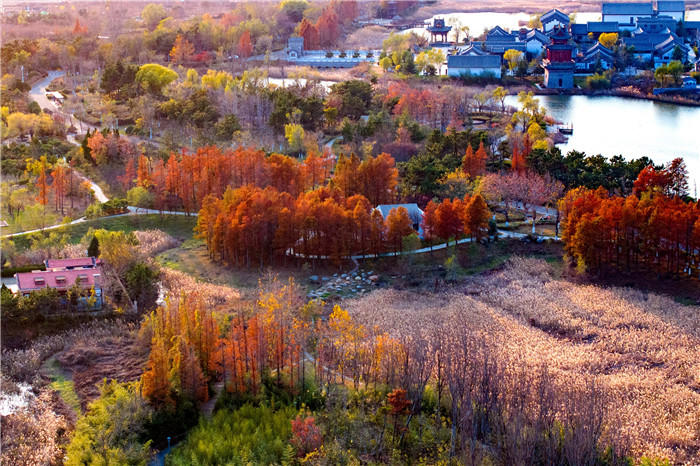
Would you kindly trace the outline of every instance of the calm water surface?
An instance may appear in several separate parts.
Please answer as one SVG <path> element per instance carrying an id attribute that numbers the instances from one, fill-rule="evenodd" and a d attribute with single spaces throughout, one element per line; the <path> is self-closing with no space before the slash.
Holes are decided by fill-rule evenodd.
<path id="1" fill-rule="evenodd" d="M 451 18 L 456 18 L 463 24 L 469 27 L 470 31 L 470 36 L 475 37 L 479 36 L 483 33 L 485 29 L 489 30 L 498 25 L 505 29 L 512 30 L 516 30 L 520 28 L 522 24 L 526 24 L 530 18 L 530 14 L 526 13 L 508 13 L 486 12 L 480 12 L 478 13 L 452 13 L 436 15 L 427 20 L 432 24 L 435 18 L 444 18 L 448 23 Z M 587 12 L 577 13 L 576 22 L 600 21 L 601 13 Z M 430 37 L 430 34 L 423 28 L 416 28 L 408 30 Z"/>
<path id="2" fill-rule="evenodd" d="M 434 18 L 444 18 L 448 23 L 451 18 L 455 18 L 459 19 L 461 23 L 469 27 L 471 36 L 476 37 L 481 35 L 485 29 L 489 30 L 497 25 L 509 30 L 515 30 L 520 28 L 522 24 L 526 24 L 530 18 L 530 14 L 526 13 L 508 13 L 486 12 L 480 12 L 478 13 L 451 13 L 435 15 L 427 20 L 432 24 Z M 601 21 L 601 12 L 576 12 L 576 23 L 582 23 L 593 21 Z M 686 19 L 690 21 L 695 21 L 700 20 L 700 10 L 686 11 Z M 429 37 L 429 33 L 423 28 L 415 28 L 409 30 Z"/>
<path id="3" fill-rule="evenodd" d="M 621 155 L 628 160 L 645 156 L 649 157 L 657 164 L 666 163 L 677 157 L 683 157 L 688 167 L 691 192 L 693 188 L 693 180 L 700 183 L 700 107 L 690 107 L 628 98 L 608 96 L 593 97 L 585 96 L 555 96 L 537 96 L 541 103 L 553 117 L 564 123 L 572 123 L 575 131 L 566 144 L 558 145 L 564 154 L 573 149 L 582 151 L 589 155 L 601 154 L 607 157 Z M 510 95 L 506 102 L 511 105 L 517 105 L 516 97 Z"/>

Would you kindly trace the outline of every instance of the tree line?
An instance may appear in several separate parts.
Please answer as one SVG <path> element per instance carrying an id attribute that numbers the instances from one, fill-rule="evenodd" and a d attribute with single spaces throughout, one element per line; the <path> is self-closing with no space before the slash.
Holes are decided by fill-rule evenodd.
<path id="1" fill-rule="evenodd" d="M 565 217 L 562 236 L 566 252 L 576 259 L 579 265 L 597 274 L 613 271 L 634 272 L 643 271 L 674 276 L 685 274 L 697 274 L 700 263 L 700 202 L 685 202 L 677 196 L 671 197 L 649 189 L 639 196 L 611 196 L 603 187 L 596 190 L 578 188 L 567 193 L 560 203 Z"/>

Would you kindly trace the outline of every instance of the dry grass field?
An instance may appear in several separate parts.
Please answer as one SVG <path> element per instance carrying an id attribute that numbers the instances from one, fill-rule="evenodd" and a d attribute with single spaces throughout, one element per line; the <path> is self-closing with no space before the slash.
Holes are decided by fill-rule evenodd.
<path id="1" fill-rule="evenodd" d="M 355 318 L 370 328 L 376 327 L 396 337 L 415 337 L 444 332 L 454 337 L 460 332 L 496 348 L 498 357 L 509 363 L 516 361 L 520 371 L 546 366 L 560 391 L 595 381 L 605 394 L 605 429 L 602 438 L 608 444 L 621 445 L 635 457 L 665 458 L 675 464 L 700 464 L 700 308 L 678 304 L 669 298 L 622 288 L 605 289 L 589 285 L 578 285 L 554 279 L 550 267 L 544 261 L 533 259 L 511 259 L 502 270 L 469 281 L 447 292 L 436 294 L 391 290 L 381 290 L 347 304 L 347 308 Z"/>

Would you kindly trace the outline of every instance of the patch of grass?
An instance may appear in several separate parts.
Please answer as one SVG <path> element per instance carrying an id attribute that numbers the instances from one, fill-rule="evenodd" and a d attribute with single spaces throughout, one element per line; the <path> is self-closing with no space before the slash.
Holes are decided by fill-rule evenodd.
<path id="1" fill-rule="evenodd" d="M 61 364 L 53 357 L 46 362 L 44 367 L 51 381 L 50 386 L 52 389 L 58 392 L 64 402 L 75 411 L 78 416 L 81 414 L 81 405 L 73 381 L 67 373 L 62 369 Z"/>
<path id="2" fill-rule="evenodd" d="M 103 229 L 111 231 L 123 231 L 128 233 L 138 230 L 159 229 L 172 236 L 183 241 L 192 240 L 194 235 L 193 229 L 196 225 L 197 217 L 188 217 L 184 215 L 163 215 L 153 214 L 151 215 L 129 215 L 116 217 L 92 219 L 84 222 L 46 231 L 47 235 L 53 232 L 69 235 L 69 243 L 77 244 L 90 228 L 97 229 Z M 30 245 L 30 235 L 20 235 L 11 239 L 19 249 L 27 249 Z"/>
<path id="3" fill-rule="evenodd" d="M 276 275 L 280 281 L 286 282 L 290 278 L 294 278 L 297 284 L 304 287 L 308 284 L 308 277 L 312 275 L 330 275 L 353 267 L 351 263 L 346 264 L 341 268 L 334 266 L 323 261 L 317 261 L 315 271 L 310 268 L 306 269 L 298 262 L 292 258 L 288 258 L 285 267 L 283 258 L 276 256 L 274 265 L 266 264 L 261 271 L 258 262 L 252 262 L 250 269 L 242 265 L 239 269 L 234 265 L 221 264 L 211 259 L 205 245 L 204 241 L 197 239 L 186 240 L 181 246 L 163 252 L 155 258 L 157 265 L 185 273 L 199 281 L 219 285 L 224 285 L 236 288 L 257 288 L 260 279 L 266 276 L 270 272 Z"/>

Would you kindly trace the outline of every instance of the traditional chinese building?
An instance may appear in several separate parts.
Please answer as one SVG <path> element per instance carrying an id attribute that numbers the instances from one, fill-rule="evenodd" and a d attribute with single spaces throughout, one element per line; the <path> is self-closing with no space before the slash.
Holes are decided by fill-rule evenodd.
<path id="1" fill-rule="evenodd" d="M 447 37 L 452 28 L 446 25 L 444 19 L 439 19 L 435 18 L 433 25 L 427 28 L 431 35 L 431 44 L 449 43 Z"/>
<path id="2" fill-rule="evenodd" d="M 573 88 L 573 77 L 575 69 L 575 64 L 573 58 L 573 53 L 574 47 L 569 42 L 571 36 L 565 28 L 561 27 L 556 27 L 550 35 L 551 42 L 546 48 L 546 58 L 543 62 L 545 73 L 544 83 L 545 87 L 555 89 L 569 89 Z"/>

